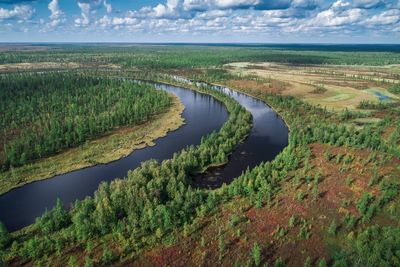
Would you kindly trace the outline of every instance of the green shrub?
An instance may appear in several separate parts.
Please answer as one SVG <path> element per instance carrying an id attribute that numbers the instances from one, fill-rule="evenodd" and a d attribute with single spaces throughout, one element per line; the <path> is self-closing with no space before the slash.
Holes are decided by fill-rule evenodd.
<path id="1" fill-rule="evenodd" d="M 1 221 L 0 223 L 0 250 L 2 250 L 6 248 L 10 243 L 11 241 L 11 236 L 7 230 L 5 226 Z"/>
<path id="2" fill-rule="evenodd" d="M 55 207 L 51 211 L 47 211 L 35 222 L 38 226 L 42 233 L 47 234 L 54 232 L 63 228 L 67 226 L 71 223 L 71 217 L 67 210 L 65 210 L 60 200 L 61 199 L 57 199 Z"/>
<path id="3" fill-rule="evenodd" d="M 336 235 L 337 231 L 337 226 L 334 220 L 333 220 L 330 225 L 328 229 L 328 233 L 331 235 Z"/>
<path id="4" fill-rule="evenodd" d="M 259 243 L 255 243 L 253 246 L 252 250 L 252 254 L 255 266 L 259 266 L 261 262 L 261 249 L 259 245 L 257 244 Z"/>

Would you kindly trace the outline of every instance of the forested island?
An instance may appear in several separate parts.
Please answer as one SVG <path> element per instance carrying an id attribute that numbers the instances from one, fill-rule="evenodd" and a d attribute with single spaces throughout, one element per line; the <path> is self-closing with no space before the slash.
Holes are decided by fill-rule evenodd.
<path id="1" fill-rule="evenodd" d="M 2 115 L 0 123 L 2 130 L 2 149 L 0 153 L 0 163 L 4 178 L 11 173 L 19 171 L 18 167 L 35 164 L 37 165 L 30 169 L 52 169 L 45 164 L 41 164 L 38 160 L 50 157 L 94 139 L 110 134 L 123 127 L 132 127 L 145 123 L 157 114 L 165 112 L 172 104 L 177 105 L 174 97 L 149 85 L 137 83 L 120 79 L 111 79 L 103 77 L 96 77 L 83 73 L 72 73 L 52 72 L 50 73 L 31 73 L 9 74 L 0 77 L 1 99 L 0 111 Z M 63 158 L 79 157 L 80 152 L 76 151 Z M 179 127 L 179 114 L 170 112 L 170 116 L 174 117 Z M 102 146 L 92 146 L 90 149 L 99 154 Z M 79 162 L 76 162 L 70 169 L 79 168 Z M 71 164 L 61 160 L 56 164 Z M 23 179 L 24 173 L 18 173 L 19 179 Z M 162 136 L 163 129 L 156 129 L 161 132 L 160 136 Z M 146 137 L 142 135 L 140 144 Z M 172 129 L 173 125 L 167 125 Z M 92 154 L 92 161 L 95 162 Z M 40 176 L 39 172 L 35 175 Z"/>

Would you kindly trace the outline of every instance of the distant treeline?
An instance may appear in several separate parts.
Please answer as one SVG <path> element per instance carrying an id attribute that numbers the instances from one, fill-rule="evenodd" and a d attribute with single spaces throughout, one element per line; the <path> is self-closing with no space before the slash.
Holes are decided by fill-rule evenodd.
<path id="1" fill-rule="evenodd" d="M 15 51 L 0 53 L 0 64 L 30 62 L 76 62 L 88 64 L 107 64 L 112 63 L 121 65 L 125 67 L 136 67 L 152 69 L 179 68 L 195 68 L 219 66 L 228 63 L 242 61 L 265 61 L 298 64 L 329 64 L 362 65 L 377 65 L 400 64 L 400 53 L 392 49 L 382 50 L 367 50 L 355 47 L 337 47 L 333 50 L 331 46 L 270 46 L 266 47 L 258 46 L 245 47 L 237 46 L 206 46 L 172 45 L 167 46 L 153 45 L 141 45 L 124 47 L 118 46 L 98 46 L 66 45 L 64 46 L 57 46 L 45 51 L 25 51 L 21 52 Z"/>

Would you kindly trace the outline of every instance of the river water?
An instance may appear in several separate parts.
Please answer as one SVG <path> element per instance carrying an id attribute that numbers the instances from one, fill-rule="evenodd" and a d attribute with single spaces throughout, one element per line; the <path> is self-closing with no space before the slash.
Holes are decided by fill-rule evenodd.
<path id="1" fill-rule="evenodd" d="M 215 130 L 218 131 L 228 118 L 228 112 L 223 104 L 211 96 L 199 93 L 195 91 L 168 85 L 156 84 L 158 88 L 177 95 L 185 106 L 183 114 L 185 125 L 161 138 L 157 139 L 154 146 L 138 150 L 126 157 L 110 163 L 91 167 L 71 172 L 48 179 L 31 183 L 15 189 L 5 194 L 0 196 L 0 219 L 6 226 L 9 231 L 17 230 L 30 224 L 47 209 L 51 209 L 55 205 L 56 199 L 60 198 L 63 203 L 68 205 L 79 199 L 92 195 L 102 181 L 107 181 L 126 176 L 128 171 L 137 167 L 144 161 L 151 159 L 162 160 L 171 158 L 174 154 L 189 145 L 196 145 L 200 143 L 201 138 Z M 241 174 L 248 167 L 253 167 L 263 161 L 272 160 L 287 145 L 288 137 L 288 130 L 284 122 L 273 110 L 258 99 L 221 87 L 214 87 L 215 90 L 219 90 L 231 96 L 253 114 L 253 126 L 249 137 L 231 154 L 229 163 L 221 168 L 213 169 L 200 176 L 194 178 L 194 187 L 214 188 L 230 181 Z"/>

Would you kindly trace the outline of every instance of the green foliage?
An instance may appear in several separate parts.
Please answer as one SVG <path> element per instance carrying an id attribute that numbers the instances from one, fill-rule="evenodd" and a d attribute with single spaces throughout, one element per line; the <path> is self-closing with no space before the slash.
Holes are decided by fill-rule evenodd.
<path id="1" fill-rule="evenodd" d="M 233 227 L 239 224 L 241 220 L 241 219 L 237 214 L 233 214 L 230 219 L 230 222 L 229 223 L 231 227 Z"/>
<path id="2" fill-rule="evenodd" d="M 201 247 L 205 247 L 206 244 L 205 239 L 202 235 L 200 242 L 201 246 Z"/>
<path id="3" fill-rule="evenodd" d="M 142 46 L 138 45 L 122 47 L 96 46 L 75 47 L 60 45 L 52 45 L 51 49 L 43 51 L 5 52 L 0 53 L 0 63 L 45 62 L 63 62 L 68 61 L 88 64 L 108 64 L 112 63 L 121 64 L 125 67 L 138 67 L 149 70 L 182 69 L 188 69 L 220 66 L 226 63 L 242 61 L 291 63 L 296 64 L 316 64 L 375 65 L 398 64 L 400 57 L 395 51 L 362 51 L 358 48 L 347 49 L 322 46 L 276 46 L 272 45 L 264 46 L 236 47 L 228 46 L 184 46 L 180 45 L 168 46 Z"/>
<path id="4" fill-rule="evenodd" d="M 2 115 L 0 119 L 1 137 L 5 142 L 3 149 L 0 153 L 0 167 L 5 170 L 12 166 L 20 166 L 36 159 L 52 155 L 64 149 L 77 146 L 89 139 L 102 135 L 120 126 L 131 125 L 136 125 L 147 120 L 154 114 L 160 112 L 170 105 L 171 99 L 166 92 L 156 89 L 152 86 L 114 79 L 90 77 L 90 75 L 69 73 L 52 73 L 48 74 L 19 74 L 1 75 L 0 80 L 0 111 Z"/>
<path id="5" fill-rule="evenodd" d="M 300 191 L 296 193 L 296 199 L 299 201 L 303 200 L 305 197 L 305 196 L 304 192 Z"/>
<path id="6" fill-rule="evenodd" d="M 221 261 L 223 257 L 223 255 L 225 251 L 225 247 L 226 247 L 224 238 L 225 238 L 223 234 L 220 234 L 218 238 L 218 242 L 219 254 L 219 261 Z"/>
<path id="7" fill-rule="evenodd" d="M 289 219 L 289 227 L 294 227 L 296 224 L 296 218 L 293 214 Z"/>
<path id="8" fill-rule="evenodd" d="M 322 109 L 312 106 L 292 97 L 266 95 L 265 100 L 282 112 L 291 127 L 289 146 L 271 162 L 265 162 L 250 170 L 247 170 L 230 184 L 217 190 L 197 190 L 191 186 L 191 177 L 211 164 L 224 162 L 227 156 L 250 131 L 251 118 L 249 113 L 227 96 L 206 88 L 201 88 L 200 91 L 212 94 L 227 105 L 230 114 L 229 119 L 220 130 L 202 138 L 201 143 L 196 146 L 190 146 L 175 154 L 171 159 L 160 162 L 152 161 L 144 162 L 142 166 L 130 172 L 125 179 L 119 179 L 112 182 L 101 184 L 94 195 L 74 204 L 70 213 L 71 223 L 64 225 L 69 227 L 51 235 L 66 233 L 64 242 L 83 244 L 92 238 L 97 239 L 111 234 L 117 240 L 129 240 L 133 250 L 139 249 L 144 245 L 153 246 L 157 241 L 154 234 L 158 233 L 162 236 L 175 230 L 184 228 L 187 235 L 191 233 L 190 226 L 194 218 L 206 215 L 215 210 L 216 206 L 236 196 L 244 196 L 262 206 L 263 201 L 269 203 L 276 192 L 279 192 L 280 184 L 288 178 L 290 173 L 300 167 L 301 162 L 306 162 L 304 168 L 308 173 L 308 180 L 318 184 L 320 178 L 309 172 L 312 168 L 309 163 L 311 152 L 307 145 L 314 142 L 331 144 L 337 146 L 349 146 L 359 148 L 368 148 L 374 151 L 387 151 L 387 145 L 382 141 L 380 129 L 366 127 L 357 130 L 350 127 L 329 123 L 326 119 L 333 115 Z M 33 259 L 56 250 L 39 234 L 34 238 L 27 238 L 21 250 L 24 259 Z M 304 221 L 299 221 L 300 227 L 299 238 L 310 238 L 310 226 Z M 393 197 L 397 189 L 392 185 L 381 185 L 388 198 L 382 198 L 382 204 Z M 367 199 L 359 202 L 357 206 L 360 211 L 368 212 L 373 199 Z M 218 242 L 221 261 L 225 249 L 224 236 L 219 234 Z M 339 163 L 349 164 L 351 160 L 343 154 L 337 157 Z M 218 72 L 215 78 L 226 79 L 226 73 Z M 233 215 L 230 222 L 232 228 L 239 222 Z M 284 266 L 282 259 L 276 259 L 275 266 Z M 166 66 L 180 66 L 181 62 L 173 61 Z M 104 262 L 109 253 L 105 250 L 102 257 Z M 304 193 L 298 192 L 299 200 L 304 199 Z M 189 60 L 183 64 L 197 64 Z M 46 227 L 43 229 L 57 229 L 58 227 Z M 303 112 L 307 112 L 308 116 L 302 117 Z M 332 160 L 333 155 L 325 155 Z M 47 218 L 44 222 L 53 221 Z M 239 228 L 236 235 L 240 236 Z"/>
<path id="9" fill-rule="evenodd" d="M 46 211 L 39 219 L 37 219 L 36 223 L 43 234 L 48 234 L 55 231 L 59 230 L 67 226 L 71 223 L 71 217 L 67 210 L 65 210 L 60 200 L 61 199 L 57 199 L 55 207 L 50 211 Z"/>
<path id="10" fill-rule="evenodd" d="M 75 256 L 71 256 L 69 259 L 68 263 L 68 267 L 78 267 L 78 263 L 76 258 Z"/>
<path id="11" fill-rule="evenodd" d="M 400 185 L 397 183 L 393 182 L 389 182 L 384 180 L 380 184 L 380 189 L 382 193 L 380 196 L 379 203 L 379 204 L 381 207 L 387 204 L 395 198 L 398 194 L 399 189 Z"/>
<path id="12" fill-rule="evenodd" d="M 10 243 L 11 241 L 11 236 L 7 230 L 5 226 L 1 221 L 0 223 L 0 250 L 2 250 L 6 248 Z"/>
<path id="13" fill-rule="evenodd" d="M 285 236 L 287 234 L 287 230 L 284 230 L 286 229 L 278 224 L 275 231 L 276 232 L 276 236 L 277 238 L 281 238 Z"/>
<path id="14" fill-rule="evenodd" d="M 346 179 L 346 184 L 347 186 L 351 186 L 352 185 L 354 180 L 353 179 L 351 175 L 349 175 Z"/>
<path id="15" fill-rule="evenodd" d="M 337 226 L 335 221 L 333 220 L 330 225 L 328 229 L 328 233 L 331 235 L 336 235 L 337 231 Z"/>
<path id="16" fill-rule="evenodd" d="M 262 198 L 263 200 L 262 193 L 260 192 L 258 192 L 256 196 L 256 208 L 261 208 L 262 206 Z"/>
<path id="17" fill-rule="evenodd" d="M 309 229 L 305 223 L 304 225 L 302 225 L 299 231 L 299 232 L 298 236 L 303 239 L 309 239 L 311 234 L 309 230 Z"/>
<path id="18" fill-rule="evenodd" d="M 328 266 L 326 260 L 323 258 L 319 260 L 318 263 L 318 267 L 327 267 Z"/>
<path id="19" fill-rule="evenodd" d="M 356 255 L 354 256 L 353 261 L 358 263 L 361 266 L 399 266 L 400 262 L 400 257 L 399 253 L 400 249 L 400 228 L 396 227 L 389 227 L 371 226 L 357 236 L 355 243 L 355 251 Z"/>
<path id="20" fill-rule="evenodd" d="M 357 222 L 357 218 L 353 215 L 350 213 L 346 213 L 346 214 L 343 218 L 343 223 L 347 229 L 351 230 L 352 229 L 356 226 Z"/>
<path id="21" fill-rule="evenodd" d="M 329 160 L 333 159 L 334 156 L 332 154 L 329 150 L 327 150 L 324 152 L 324 156 L 327 161 L 331 161 Z"/>
<path id="22" fill-rule="evenodd" d="M 241 230 L 239 227 L 236 232 L 236 237 L 240 238 L 241 234 Z"/>
<path id="23" fill-rule="evenodd" d="M 285 266 L 285 262 L 283 261 L 281 257 L 279 257 L 275 260 L 274 267 L 283 267 Z"/>
<path id="24" fill-rule="evenodd" d="M 213 133 L 203 138 L 200 145 L 196 147 L 191 146 L 176 154 L 172 159 L 159 163 L 155 161 L 147 161 L 139 168 L 129 173 L 127 179 L 114 181 L 110 184 L 105 183 L 100 185 L 93 198 L 88 198 L 82 201 L 77 201 L 72 210 L 72 220 L 75 234 L 78 240 L 86 240 L 92 237 L 109 233 L 122 217 L 129 221 L 128 231 L 139 231 L 143 233 L 153 233 L 158 229 L 166 231 L 183 224 L 197 212 L 201 213 L 213 209 L 220 200 L 212 193 L 206 195 L 202 192 L 191 189 L 190 184 L 190 175 L 219 160 L 217 156 L 220 150 L 230 152 L 235 146 L 250 130 L 251 117 L 242 107 L 225 95 L 208 89 L 203 90 L 214 94 L 227 103 L 230 114 L 229 120 L 224 125 L 219 133 Z M 232 190 L 235 194 L 248 192 L 243 185 L 249 185 L 250 175 L 246 173 L 246 182 L 235 185 L 238 190 Z M 257 179 L 252 190 L 258 190 L 262 181 L 268 189 L 268 183 Z"/>
<path id="25" fill-rule="evenodd" d="M 318 198 L 319 197 L 318 184 L 315 183 L 313 186 L 312 191 L 313 199 L 315 202 Z"/>
<path id="26" fill-rule="evenodd" d="M 30 259 L 28 258 L 35 260 L 39 259 L 42 254 L 43 251 L 46 246 L 46 242 L 41 242 L 41 240 L 36 236 L 33 237 L 23 243 L 23 247 L 20 249 L 19 253 L 21 257 L 25 259 Z"/>
<path id="27" fill-rule="evenodd" d="M 255 266 L 259 266 L 261 262 L 261 249 L 258 243 L 255 243 L 253 246 L 252 250 L 252 254 Z"/>
<path id="28" fill-rule="evenodd" d="M 366 192 L 365 191 L 357 203 L 357 208 L 360 213 L 363 217 L 363 219 L 368 221 L 373 215 L 375 211 L 375 204 L 374 206 L 372 202 L 373 202 L 374 198 L 370 193 Z"/>
<path id="29" fill-rule="evenodd" d="M 375 164 L 373 172 L 373 176 L 370 179 L 368 183 L 369 188 L 370 187 L 375 185 L 379 180 L 379 177 L 378 168 Z"/>
<path id="30" fill-rule="evenodd" d="M 311 267 L 311 258 L 309 257 L 307 257 L 305 261 L 303 266 L 306 267 Z"/>
<path id="31" fill-rule="evenodd" d="M 105 245 L 103 249 L 102 258 L 102 263 L 107 266 L 108 265 L 112 263 L 115 259 L 115 256 L 113 252 L 109 249 L 107 245 Z"/>
<path id="32" fill-rule="evenodd" d="M 396 85 L 392 85 L 389 89 L 389 93 L 390 91 L 391 93 L 400 95 L 400 84 L 394 84 Z"/>
<path id="33" fill-rule="evenodd" d="M 85 260 L 84 267 L 93 267 L 94 265 L 93 261 L 90 257 L 86 257 Z"/>
<path id="34" fill-rule="evenodd" d="M 351 200 L 347 199 L 342 199 L 340 204 L 341 206 L 341 207 L 345 208 L 349 206 L 351 204 Z"/>
<path id="35" fill-rule="evenodd" d="M 312 90 L 311 93 L 316 94 L 322 94 L 326 92 L 327 90 L 324 85 L 317 85 L 316 84 L 315 89 Z"/>
<path id="36" fill-rule="evenodd" d="M 388 106 L 388 105 L 381 101 L 379 102 L 378 103 L 367 100 L 363 100 L 358 104 L 358 108 L 361 109 L 372 109 L 383 110 L 387 108 Z"/>

